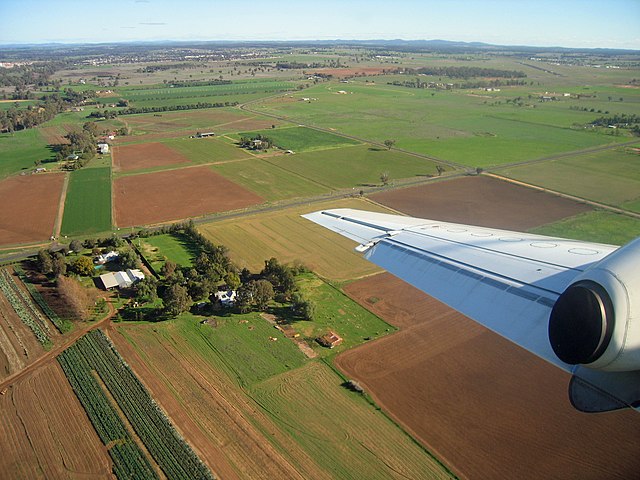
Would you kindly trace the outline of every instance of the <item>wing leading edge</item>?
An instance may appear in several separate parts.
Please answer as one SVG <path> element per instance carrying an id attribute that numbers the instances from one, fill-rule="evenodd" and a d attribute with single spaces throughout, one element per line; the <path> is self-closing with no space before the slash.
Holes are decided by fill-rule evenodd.
<path id="1" fill-rule="evenodd" d="M 547 328 L 550 311 L 558 297 L 580 273 L 615 250 L 615 246 L 589 243 L 508 231 L 348 209 L 335 209 L 311 213 L 303 217 L 361 243 L 355 250 L 364 252 L 365 258 L 524 348 L 565 370 L 574 373 L 577 367 L 561 362 L 553 352 L 548 340 Z"/>

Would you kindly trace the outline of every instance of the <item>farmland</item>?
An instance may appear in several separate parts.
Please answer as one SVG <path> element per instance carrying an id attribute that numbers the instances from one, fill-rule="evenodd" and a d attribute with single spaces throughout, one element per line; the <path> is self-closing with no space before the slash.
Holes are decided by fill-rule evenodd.
<path id="1" fill-rule="evenodd" d="M 595 475 L 610 478 L 627 478 L 637 470 L 638 424 L 637 413 L 628 411 L 611 412 L 605 415 L 585 415 L 574 410 L 567 400 L 568 375 L 519 348 L 389 274 L 384 274 L 362 280 L 346 287 L 349 294 L 390 323 L 403 327 L 399 333 L 345 352 L 335 362 L 347 376 L 359 380 L 367 391 L 389 412 L 463 477 L 503 478 L 514 475 L 520 478 L 560 477 L 567 478 L 587 478 Z M 614 466 L 610 461 L 611 455 L 617 459 Z"/>
<path id="2" fill-rule="evenodd" d="M 104 445 L 116 442 L 108 451 L 114 463 L 114 471 L 119 478 L 142 477 L 151 478 L 155 477 L 150 462 L 128 432 L 106 392 L 102 390 L 101 381 L 114 399 L 157 464 L 169 478 L 212 478 L 211 474 L 180 436 L 149 395 L 145 388 L 125 364 L 113 346 L 100 330 L 91 332 L 61 354 L 58 360 Z M 100 381 L 91 374 L 92 370 L 96 371 Z"/>
<path id="3" fill-rule="evenodd" d="M 342 379 L 322 363 L 305 361 L 300 351 L 259 316 L 237 316 L 216 318 L 213 324 L 201 324 L 198 319 L 186 316 L 155 327 L 126 325 L 117 328 L 121 335 L 115 337 L 119 348 L 136 371 L 147 372 L 143 377 L 153 383 L 151 390 L 168 404 L 189 412 L 190 420 L 184 424 L 191 429 L 194 421 L 199 427 L 193 438 L 205 437 L 198 444 L 212 456 L 216 450 L 204 446 L 219 442 L 223 445 L 221 458 L 215 460 L 221 475 L 229 463 L 243 476 L 255 476 L 261 467 L 263 475 L 275 475 L 279 478 L 295 477 L 332 478 L 339 471 L 347 475 L 362 469 L 377 478 L 429 475 L 439 478 L 449 478 L 446 470 L 387 419 L 356 394 L 349 392 L 341 386 Z M 237 420 L 241 414 L 250 414 L 251 422 Z M 375 438 L 394 438 L 389 444 L 377 442 Z M 347 441 L 333 442 L 334 435 L 339 435 Z M 263 466 L 265 454 L 270 455 L 270 461 Z M 257 364 L 252 362 L 257 355 L 262 360 Z M 217 413 L 203 415 L 203 410 Z M 255 401 L 263 408 L 255 409 Z M 279 339 L 269 342 L 269 336 Z M 239 387 L 248 389 L 245 394 Z"/>
<path id="4" fill-rule="evenodd" d="M 11 208 L 7 208 L 8 202 L 4 208 L 0 208 L 0 245 L 40 241 L 45 241 L 52 235 L 64 179 L 62 174 L 38 174 L 34 175 L 16 176 L 0 181 L 0 199 L 10 199 Z"/>
<path id="5" fill-rule="evenodd" d="M 50 362 L 12 386 L 0 399 L 0 443 L 3 454 L 0 458 L 0 469 L 7 478 L 47 479 L 90 476 L 106 478 L 111 474 L 111 461 L 106 450 L 95 432 L 67 381 L 61 368 L 54 362 Z"/>
<path id="6" fill-rule="evenodd" d="M 325 208 L 355 208 L 384 211 L 384 209 L 363 199 L 348 199 L 302 207 L 295 207 L 280 211 L 248 216 L 241 219 L 226 220 L 202 226 L 201 232 L 215 243 L 229 246 L 231 258 L 241 267 L 246 267 L 254 271 L 261 270 L 266 259 L 274 257 L 285 263 L 299 260 L 323 277 L 339 281 L 356 278 L 378 272 L 379 268 L 364 260 L 353 251 L 354 243 L 300 217 L 302 214 Z"/>
<path id="7" fill-rule="evenodd" d="M 110 315 L 98 321 L 76 322 L 75 333 L 66 334 L 65 305 L 52 274 L 37 274 L 38 283 L 24 285 L 7 267 L 0 271 L 0 449 L 0 472 L 11 478 L 119 477 L 178 478 L 460 478 L 633 478 L 638 470 L 638 415 L 622 411 L 596 416 L 579 415 L 567 400 L 568 377 L 364 260 L 351 241 L 300 217 L 304 213 L 331 208 L 354 208 L 618 244 L 640 235 L 640 156 L 631 125 L 591 125 L 599 117 L 639 114 L 638 54 L 474 50 L 462 53 L 405 48 L 331 45 L 214 47 L 204 43 L 194 46 L 137 46 L 121 56 L 121 44 L 85 57 L 80 47 L 53 76 L 57 83 L 29 91 L 37 96 L 72 92 L 95 92 L 39 126 L 0 135 L 0 241 L 4 261 L 41 248 L 65 251 L 72 239 L 87 240 L 82 254 L 62 257 L 70 267 L 91 250 L 97 237 L 103 251 L 127 235 L 158 273 L 166 259 L 181 265 L 175 278 L 160 276 L 157 300 L 139 299 L 134 289 L 102 293 Z M 244 284 L 273 256 L 282 264 L 304 264 L 311 271 L 295 277 L 297 291 L 315 306 L 313 321 L 303 319 L 281 294 L 262 311 L 221 306 L 196 288 L 198 282 L 213 290 L 232 280 L 194 270 L 200 247 L 188 235 L 166 233 L 159 225 L 190 219 L 207 240 L 226 246 Z M 62 174 L 53 171 L 74 167 L 52 161 L 67 132 L 81 129 L 87 121 L 100 139 L 115 132 L 111 155 L 99 155 L 80 169 Z M 165 295 L 174 280 L 193 295 L 183 313 L 169 316 Z M 254 150 L 239 148 L 238 139 L 259 134 L 272 138 L 277 148 Z M 524 72 L 513 78 L 456 73 L 480 68 Z M 321 347 L 315 339 L 331 329 L 344 340 L 333 349 Z M 628 210 L 621 215 L 595 208 L 581 198 Z M 78 277 L 94 303 L 97 293 L 91 276 Z M 570 199 L 529 187 L 527 183 L 580 198 Z M 40 160 L 48 172 L 27 176 Z M 19 106 L 24 116 L 38 101 L 30 100 Z M 34 276 L 37 261 L 22 265 Z"/>
<path id="8" fill-rule="evenodd" d="M 71 173 L 68 190 L 66 196 L 64 214 L 61 232 L 65 235 L 89 234 L 109 231 L 111 227 L 111 168 L 85 168 Z"/>
<path id="9" fill-rule="evenodd" d="M 260 135 L 269 137 L 280 149 L 297 151 L 309 151 L 329 148 L 333 148 L 339 146 L 358 145 L 357 141 L 325 132 L 303 127 L 290 127 L 286 128 L 259 131 L 245 132 L 238 133 L 238 137 L 244 137 L 251 138 Z"/>
<path id="10" fill-rule="evenodd" d="M 501 170 L 500 173 L 512 178 L 554 190 L 614 206 L 640 212 L 640 155 L 634 151 L 622 148 L 618 150 L 571 156 L 550 162 L 546 162 L 543 168 L 532 165 L 528 165 Z"/>
<path id="11" fill-rule="evenodd" d="M 13 134 L 0 134 L 0 178 L 1 178 L 24 171 L 33 170 L 35 161 L 45 161 L 53 158 L 52 152 L 47 148 L 47 144 L 43 139 L 37 129 L 32 129 L 11 133 Z"/>
<path id="12" fill-rule="evenodd" d="M 124 227 L 169 221 L 211 213 L 237 209 L 261 203 L 261 198 L 213 172 L 208 166 L 190 168 L 122 177 L 118 178 L 114 181 L 115 221 L 118 226 Z"/>

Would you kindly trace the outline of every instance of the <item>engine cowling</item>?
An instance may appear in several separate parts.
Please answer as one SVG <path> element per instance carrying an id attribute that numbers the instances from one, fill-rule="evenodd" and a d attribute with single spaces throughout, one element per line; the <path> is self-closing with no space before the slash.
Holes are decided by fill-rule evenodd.
<path id="1" fill-rule="evenodd" d="M 560 296 L 553 307 L 549 321 L 549 340 L 554 351 L 560 360 L 573 365 L 579 364 L 589 368 L 610 371 L 625 371 L 640 370 L 640 237 L 625 246 L 615 251 L 583 272 Z"/>

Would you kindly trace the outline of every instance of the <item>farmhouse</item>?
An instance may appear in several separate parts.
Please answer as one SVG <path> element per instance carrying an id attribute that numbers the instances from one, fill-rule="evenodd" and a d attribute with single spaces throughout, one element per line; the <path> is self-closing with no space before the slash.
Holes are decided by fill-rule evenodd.
<path id="1" fill-rule="evenodd" d="M 217 291 L 214 295 L 215 299 L 220 302 L 224 306 L 233 306 L 235 301 L 236 295 L 236 290 L 225 290 L 223 291 Z"/>
<path id="2" fill-rule="evenodd" d="M 338 345 L 340 345 L 343 341 L 343 339 L 333 331 L 329 331 L 329 332 L 322 336 L 317 338 L 316 341 L 323 346 L 329 348 L 333 348 Z"/>
<path id="3" fill-rule="evenodd" d="M 117 260 L 119 255 L 118 252 L 114 251 L 107 252 L 109 253 L 97 255 L 94 259 L 94 263 L 101 265 L 105 264 L 105 263 Z"/>
<path id="4" fill-rule="evenodd" d="M 195 137 L 198 138 L 203 138 L 212 136 L 216 136 L 214 132 L 197 132 Z"/>
<path id="5" fill-rule="evenodd" d="M 144 278 L 144 274 L 138 269 L 127 269 L 126 271 L 110 272 L 99 276 L 105 290 L 109 290 L 117 287 L 120 288 L 127 288 L 131 286 Z"/>

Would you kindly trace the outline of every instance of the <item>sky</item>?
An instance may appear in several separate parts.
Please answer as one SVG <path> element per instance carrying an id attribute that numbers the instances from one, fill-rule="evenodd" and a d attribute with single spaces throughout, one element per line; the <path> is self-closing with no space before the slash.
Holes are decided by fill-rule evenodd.
<path id="1" fill-rule="evenodd" d="M 96 2 L 89 0 L 0 0 L 0 45 L 19 43 L 90 43 L 171 40 L 280 40 L 383 39 L 475 41 L 503 45 L 557 46 L 583 48 L 620 48 L 640 50 L 640 0 L 329 0 L 236 0 L 115 0 Z"/>

